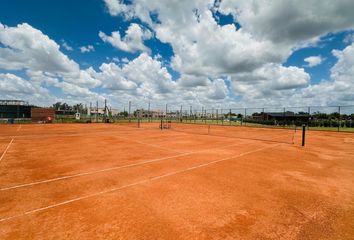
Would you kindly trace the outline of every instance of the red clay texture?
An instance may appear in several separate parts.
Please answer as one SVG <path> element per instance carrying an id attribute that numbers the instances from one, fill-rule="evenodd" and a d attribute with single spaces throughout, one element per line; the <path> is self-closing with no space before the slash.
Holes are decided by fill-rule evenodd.
<path id="1" fill-rule="evenodd" d="M 0 125 L 0 239 L 244 239 L 353 239 L 354 233 L 354 134 L 330 132 L 307 132 L 306 147 L 301 147 L 301 132 L 293 130 L 183 124 L 172 124 L 171 129 L 159 129 L 158 123 L 142 123 L 139 129 L 135 123 L 127 124 L 96 124 Z"/>

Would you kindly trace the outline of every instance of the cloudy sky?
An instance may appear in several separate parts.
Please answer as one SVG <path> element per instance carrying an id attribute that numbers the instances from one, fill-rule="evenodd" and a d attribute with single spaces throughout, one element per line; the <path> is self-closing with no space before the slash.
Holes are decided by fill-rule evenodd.
<path id="1" fill-rule="evenodd" d="M 0 99 L 20 99 L 43 106 L 59 101 L 73 103 L 102 102 L 105 97 L 113 107 L 120 108 L 132 100 L 134 106 L 145 106 L 149 100 L 154 107 L 162 106 L 167 103 L 171 106 L 185 105 L 217 107 L 255 106 L 354 105 L 354 0 L 348 0 L 193 0 L 124 0 L 62 0 L 58 1 L 36 0 L 12 0 L 1 3 L 0 14 Z"/>

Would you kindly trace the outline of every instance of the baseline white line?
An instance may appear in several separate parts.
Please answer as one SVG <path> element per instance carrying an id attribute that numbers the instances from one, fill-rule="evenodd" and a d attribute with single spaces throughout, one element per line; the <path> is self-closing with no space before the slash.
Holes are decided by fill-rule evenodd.
<path id="1" fill-rule="evenodd" d="M 12 186 L 0 188 L 0 191 L 3 191 L 15 189 L 32 186 L 42 184 L 58 181 L 84 176 L 91 175 L 99 173 L 112 171 L 120 169 L 138 166 L 144 165 L 150 163 L 158 162 L 163 161 L 170 159 L 193 154 L 212 150 L 225 148 L 240 145 L 244 143 L 238 143 L 236 144 L 228 145 L 220 147 L 213 148 L 202 150 L 191 152 L 184 153 L 172 156 L 155 159 L 144 161 L 139 162 L 121 166 L 114 167 L 103 169 L 92 171 L 80 173 L 77 174 L 60 177 L 39 181 Z"/>
<path id="2" fill-rule="evenodd" d="M 98 134 L 103 133 L 107 133 L 112 134 L 112 132 L 100 131 L 102 132 L 83 133 L 64 134 L 57 134 L 59 133 L 37 135 L 39 134 L 33 135 L 35 134 L 30 135 L 26 135 L 18 136 L 19 138 L 34 137 L 38 137 L 43 138 L 43 136 L 50 136 L 55 137 L 59 136 L 61 137 L 80 136 L 84 136 L 97 133 Z M 126 140 L 137 143 L 142 144 L 153 147 L 178 153 L 185 153 L 180 151 L 173 149 L 169 148 L 160 146 L 158 145 L 146 143 L 138 140 L 135 140 L 124 137 L 118 136 L 112 136 L 114 137 Z M 0 137 L 0 139 L 6 139 L 6 137 Z M 112 131 L 120 133 L 122 131 Z M 19 128 L 16 130 L 19 131 Z M 127 131 L 130 132 L 132 131 Z"/>
<path id="3" fill-rule="evenodd" d="M 5 150 L 1 156 L 0 158 L 0 162 L 1 162 L 8 150 L 13 142 L 15 138 L 12 138 L 8 145 L 7 146 Z"/>
<path id="4" fill-rule="evenodd" d="M 60 206 L 86 199 L 104 194 L 114 192 L 141 184 L 159 180 L 159 179 L 194 170 L 200 168 L 204 167 L 221 162 L 235 159 L 246 155 L 264 150 L 269 148 L 273 148 L 281 144 L 282 143 L 276 144 L 269 146 L 263 147 L 255 150 L 242 153 L 236 156 L 230 157 L 225 158 L 198 165 L 182 170 L 172 172 L 164 174 L 154 177 L 129 184 L 123 186 L 102 191 L 75 198 L 70 200 L 65 201 L 55 204 L 27 211 L 23 213 L 4 218 L 0 219 L 0 222 L 2 222 L 34 213 L 39 212 Z"/>

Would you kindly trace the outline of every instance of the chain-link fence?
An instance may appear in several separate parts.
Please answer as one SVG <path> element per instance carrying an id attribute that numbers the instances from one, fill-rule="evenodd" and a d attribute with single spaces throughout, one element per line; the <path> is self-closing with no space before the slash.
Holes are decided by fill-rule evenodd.
<path id="1" fill-rule="evenodd" d="M 309 130 L 325 130 L 354 132 L 354 106 L 314 106 L 292 107 L 263 107 L 241 108 L 232 108 L 222 107 L 218 108 L 202 107 L 197 108 L 192 105 L 159 104 L 152 102 L 136 102 L 132 101 L 117 105 L 114 109 L 106 102 L 96 102 L 85 105 L 81 104 L 75 105 L 71 108 L 67 108 L 62 106 L 55 107 L 56 115 L 56 122 L 137 122 L 139 119 L 141 123 L 150 122 L 158 122 L 162 119 L 169 120 L 175 122 L 216 125 L 225 125 L 286 128 L 291 128 L 298 126 L 306 125 Z M 0 107 L 0 112 L 3 122 L 8 118 L 13 118 L 13 114 L 21 115 L 19 109 L 23 106 L 4 106 Z"/>

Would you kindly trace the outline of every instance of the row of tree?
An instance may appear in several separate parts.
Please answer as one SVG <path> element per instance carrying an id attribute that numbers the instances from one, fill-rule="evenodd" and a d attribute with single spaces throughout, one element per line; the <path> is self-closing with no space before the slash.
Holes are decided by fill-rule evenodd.
<path id="1" fill-rule="evenodd" d="M 65 103 L 59 102 L 56 103 L 51 106 L 57 111 L 72 112 L 79 112 L 83 114 L 87 113 L 87 107 L 85 106 L 81 103 L 73 105 L 70 105 L 64 102 Z"/>

